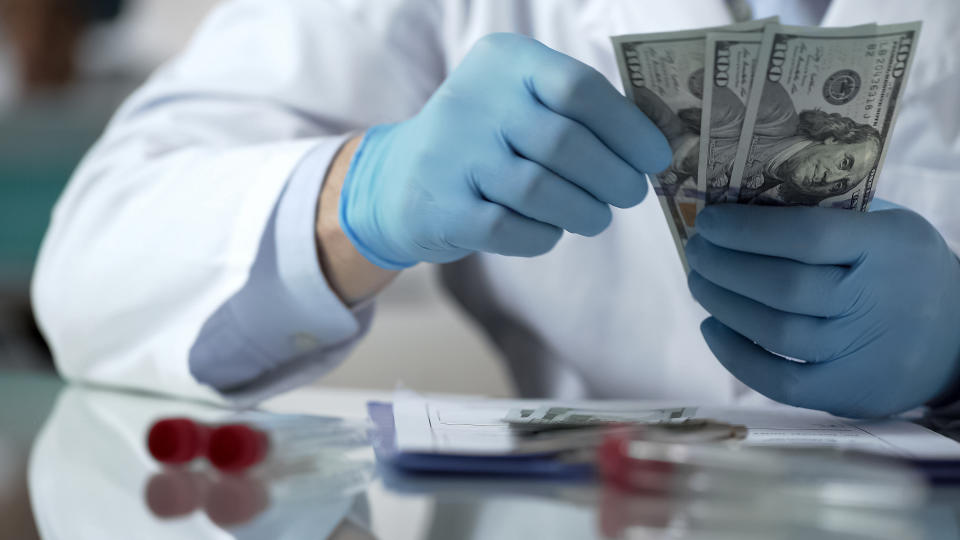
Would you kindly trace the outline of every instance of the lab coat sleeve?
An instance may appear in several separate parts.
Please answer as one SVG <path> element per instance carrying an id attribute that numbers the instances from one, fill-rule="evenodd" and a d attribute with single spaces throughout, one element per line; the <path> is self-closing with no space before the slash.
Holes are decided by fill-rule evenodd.
<path id="1" fill-rule="evenodd" d="M 314 232 L 319 191 L 331 159 L 350 135 L 333 137 L 318 144 L 296 168 L 266 226 L 246 284 L 205 322 L 189 353 L 189 369 L 196 380 L 242 401 L 256 401 L 276 391 L 281 378 L 291 379 L 283 387 L 295 386 L 298 381 L 317 377 L 336 365 L 369 326 L 373 305 L 369 302 L 350 310 L 340 300 L 325 280 L 319 264 Z"/>
<path id="2" fill-rule="evenodd" d="M 305 243 L 303 230 L 288 237 L 284 231 L 306 223 L 305 208 L 314 208 L 322 176 L 345 134 L 379 123 L 398 121 L 415 114 L 444 77 L 443 52 L 439 37 L 441 7 L 432 1 L 388 0 L 371 9 L 361 1 L 243 0 L 225 3 L 212 14 L 182 56 L 158 72 L 122 106 L 101 139 L 84 159 L 55 208 L 34 276 L 33 299 L 37 318 L 62 374 L 73 379 L 223 402 L 248 403 L 300 383 L 331 368 L 369 321 L 369 309 L 351 312 L 337 302 L 319 274 L 308 278 L 305 262 L 316 250 L 288 256 Z M 230 354 L 242 341 L 256 345 L 265 362 L 247 375 L 218 380 L 197 358 L 234 362 Z M 285 325 L 267 326 L 267 317 L 250 313 L 259 306 L 267 314 L 297 306 Z M 197 379 L 192 370 L 205 373 L 221 391 Z M 278 299 L 262 292 L 271 288 L 288 293 Z M 307 191 L 315 195 L 309 203 L 295 200 Z"/>

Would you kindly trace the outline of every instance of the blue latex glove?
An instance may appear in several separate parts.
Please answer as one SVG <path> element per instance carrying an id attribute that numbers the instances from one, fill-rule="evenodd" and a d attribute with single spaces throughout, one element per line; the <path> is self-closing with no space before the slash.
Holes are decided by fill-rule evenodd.
<path id="1" fill-rule="evenodd" d="M 701 331 L 714 354 L 733 375 L 753 389 L 777 401 L 851 417 L 875 417 L 898 413 L 944 397 L 955 383 L 960 362 L 960 264 L 937 231 L 919 215 L 903 208 L 866 213 L 824 208 L 718 205 L 707 207 L 696 219 L 698 234 L 691 238 L 685 250 L 691 269 L 688 283 L 693 296 L 714 316 L 702 322 Z M 767 350 L 807 362 L 802 364 L 772 354 Z"/>
<path id="2" fill-rule="evenodd" d="M 494 34 L 481 39 L 415 117 L 397 124 L 377 126 L 368 130 L 354 157 L 344 183 L 340 203 L 340 225 L 358 251 L 375 264 L 388 269 L 401 269 L 419 261 L 450 262 L 476 251 L 531 257 L 551 250 L 564 230 L 590 236 L 603 231 L 612 219 L 609 205 L 628 207 L 639 203 L 648 191 L 644 172 L 657 172 L 669 166 L 672 155 L 668 143 L 653 123 L 595 70 L 532 39 L 516 35 Z"/>

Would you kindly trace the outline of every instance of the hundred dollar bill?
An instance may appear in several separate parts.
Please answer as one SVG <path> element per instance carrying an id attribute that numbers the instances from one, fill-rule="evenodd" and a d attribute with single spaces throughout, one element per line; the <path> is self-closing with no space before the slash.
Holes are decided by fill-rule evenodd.
<path id="1" fill-rule="evenodd" d="M 722 27 L 677 32 L 616 36 L 612 38 L 625 93 L 661 130 L 668 140 L 674 155 L 672 165 L 665 171 L 652 177 L 652 182 L 672 234 L 685 272 L 688 268 L 684 252 L 686 241 L 693 234 L 700 195 L 697 184 L 705 57 L 704 50 L 707 33 L 713 31 L 760 31 L 774 20 L 766 19 Z"/>
<path id="2" fill-rule="evenodd" d="M 527 421 L 536 410 L 531 408 L 525 408 L 521 409 L 510 409 L 507 414 L 503 419 L 504 422 L 511 423 L 523 423 Z"/>
<path id="3" fill-rule="evenodd" d="M 700 157 L 697 177 L 698 189 L 704 196 L 698 200 L 698 211 L 707 205 L 728 200 L 730 178 L 748 104 L 762 38 L 761 33 L 709 33 L 706 38 L 705 53 L 705 78 L 700 135 Z"/>
<path id="4" fill-rule="evenodd" d="M 694 444 L 736 440 L 744 440 L 749 432 L 745 426 L 726 423 L 712 419 L 700 418 L 666 422 L 632 422 L 628 420 L 600 419 L 558 421 L 547 424 L 537 424 L 514 431 L 521 442 L 532 436 L 541 436 L 545 434 L 570 433 L 597 433 L 603 436 L 602 428 L 612 425 L 629 425 L 634 426 L 630 433 L 640 440 L 655 442 Z"/>
<path id="5" fill-rule="evenodd" d="M 771 25 L 767 27 L 761 44 L 759 69 L 755 77 L 741 137 L 731 176 L 731 191 L 738 188 L 737 203 L 749 204 L 822 206 L 866 211 L 875 192 L 877 179 L 919 36 L 920 22 L 895 25 L 842 28 L 806 28 Z"/>
<path id="6" fill-rule="evenodd" d="M 514 427 L 533 427 L 540 428 L 546 425 L 559 425 L 572 427 L 617 422 L 644 423 L 667 423 L 687 420 L 696 415 L 697 407 L 679 407 L 659 409 L 623 410 L 585 409 L 584 408 L 555 406 L 542 406 L 534 410 L 528 409 L 513 409 L 509 411 L 503 420 Z"/>

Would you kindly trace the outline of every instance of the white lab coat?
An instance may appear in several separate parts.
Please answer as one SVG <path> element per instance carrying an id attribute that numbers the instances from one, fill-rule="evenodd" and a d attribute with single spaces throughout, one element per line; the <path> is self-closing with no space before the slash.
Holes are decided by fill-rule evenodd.
<path id="1" fill-rule="evenodd" d="M 620 88 L 609 35 L 683 29 L 732 23 L 725 0 L 673 2 L 622 0 L 569 1 L 345 0 L 233 0 L 215 11 L 184 54 L 163 69 L 123 106 L 106 134 L 80 167 L 58 205 L 39 260 L 33 291 L 37 316 L 62 372 L 72 378 L 218 400 L 225 397 L 192 377 L 187 358 L 206 320 L 246 284 L 263 233 L 290 177 L 303 156 L 319 146 L 331 157 L 345 132 L 412 116 L 481 35 L 496 31 L 522 32 L 593 66 Z M 479 255 L 444 268 L 445 282 L 485 327 L 507 357 L 524 393 L 573 397 L 675 398 L 701 402 L 729 402 L 748 393 L 713 358 L 697 328 L 706 313 L 691 299 L 667 226 L 654 196 L 636 207 L 616 212 L 612 227 L 594 239 L 567 234 L 551 253 L 532 259 Z M 921 213 L 933 222 L 955 251 L 960 241 L 960 224 L 955 207 L 960 198 L 960 31 L 960 4 L 952 0 L 835 0 L 824 17 L 825 26 L 925 20 L 919 47 L 877 194 Z M 358 320 L 320 337 L 314 358 L 287 362 L 227 398 L 253 400 L 315 378 L 344 358 L 364 327 L 362 314 L 342 307 L 329 291 L 308 299 L 340 320 L 349 315 Z"/>

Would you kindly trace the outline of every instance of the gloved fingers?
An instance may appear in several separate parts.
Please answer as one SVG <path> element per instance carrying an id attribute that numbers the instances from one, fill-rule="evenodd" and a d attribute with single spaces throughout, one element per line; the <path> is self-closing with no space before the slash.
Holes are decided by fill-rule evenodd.
<path id="1" fill-rule="evenodd" d="M 686 246 L 686 253 L 689 266 L 701 277 L 722 288 L 780 311 L 819 317 L 838 317 L 849 313 L 858 300 L 857 290 L 848 277 L 852 270 L 846 267 L 831 265 L 813 265 L 778 257 L 773 257 L 728 249 L 712 244 L 698 234 L 690 238 Z"/>
<path id="2" fill-rule="evenodd" d="M 878 220 L 874 217 L 884 212 L 873 214 L 837 209 L 813 207 L 776 207 L 726 204 L 708 206 L 697 216 L 696 225 L 698 233 L 711 243 L 728 249 L 790 259 L 810 264 L 852 265 L 858 261 L 873 243 L 872 239 L 882 232 L 876 227 Z"/>
<path id="3" fill-rule="evenodd" d="M 578 122 L 557 114 L 531 99 L 531 103 L 524 110 L 522 115 L 515 114 L 505 120 L 504 137 L 516 153 L 549 169 L 585 190 L 601 201 L 622 208 L 631 207 L 642 201 L 647 192 L 647 181 L 644 175 L 636 170 L 602 142 L 596 135 Z"/>
<path id="4" fill-rule="evenodd" d="M 535 256 L 548 252 L 556 245 L 563 233 L 562 229 L 521 215 L 500 205 L 491 202 L 479 201 L 465 212 L 462 219 L 455 223 L 447 233 L 446 241 L 453 246 L 470 250 L 517 256 Z"/>
<path id="5" fill-rule="evenodd" d="M 511 154 L 507 164 L 498 171 L 479 174 L 475 180 L 482 195 L 488 200 L 499 204 L 527 217 L 585 236 L 592 236 L 600 233 L 609 225 L 612 215 L 610 208 L 590 194 L 538 164 Z"/>
<path id="6" fill-rule="evenodd" d="M 657 126 L 632 103 L 617 91 L 597 70 L 561 53 L 542 45 L 530 52 L 535 69 L 528 74 L 526 81 L 537 99 L 552 111 L 581 123 L 638 172 L 655 173 L 665 169 L 671 164 L 672 152 L 668 142 Z"/>
<path id="7" fill-rule="evenodd" d="M 850 374 L 846 368 L 837 364 L 811 365 L 785 359 L 768 352 L 711 316 L 701 323 L 701 331 L 707 344 L 718 360 L 732 375 L 752 389 L 778 402 L 796 406 L 830 411 L 836 414 L 845 414 L 856 416 L 850 406 L 849 393 L 839 390 Z"/>
<path id="8" fill-rule="evenodd" d="M 850 343 L 849 328 L 841 321 L 820 318 L 780 311 L 718 286 L 692 271 L 688 277 L 689 288 L 695 299 L 720 322 L 766 349 L 790 357 L 813 363 L 828 362 L 837 358 L 846 351 Z"/>

